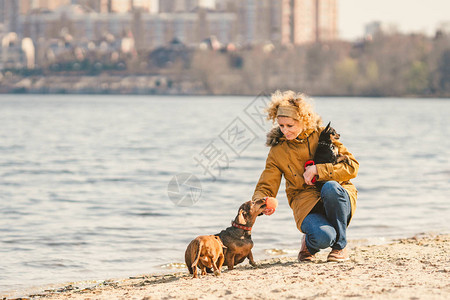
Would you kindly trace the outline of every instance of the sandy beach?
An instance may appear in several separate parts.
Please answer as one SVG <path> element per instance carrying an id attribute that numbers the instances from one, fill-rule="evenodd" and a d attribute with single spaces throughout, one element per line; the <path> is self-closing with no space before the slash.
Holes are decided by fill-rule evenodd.
<path id="1" fill-rule="evenodd" d="M 193 280 L 186 270 L 164 275 L 142 275 L 124 279 L 108 280 L 90 287 L 79 287 L 76 283 L 54 290 L 48 290 L 28 297 L 32 299 L 191 299 L 213 299 L 217 298 L 228 299 L 342 299 L 346 298 L 363 299 L 450 299 L 450 234 L 440 235 L 427 234 L 399 240 L 383 245 L 365 246 L 353 241 L 349 244 L 350 260 L 342 263 L 326 263 L 327 251 L 319 252 L 314 263 L 298 263 L 295 257 L 287 257 L 258 261 L 258 268 L 253 268 L 246 261 L 234 270 L 228 272 L 224 266 L 222 275 L 216 276 L 209 274 Z"/>

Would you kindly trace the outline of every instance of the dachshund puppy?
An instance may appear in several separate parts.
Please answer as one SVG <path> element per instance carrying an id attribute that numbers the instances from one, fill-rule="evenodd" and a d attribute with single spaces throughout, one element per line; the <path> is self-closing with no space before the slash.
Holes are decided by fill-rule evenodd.
<path id="1" fill-rule="evenodd" d="M 232 226 L 227 228 L 216 235 L 221 239 L 225 247 L 225 264 L 228 268 L 228 270 L 232 270 L 234 266 L 242 262 L 247 258 L 252 266 L 256 267 L 251 250 L 253 246 L 253 242 L 251 238 L 251 230 L 256 220 L 257 216 L 262 215 L 262 214 L 266 207 L 266 199 L 259 199 L 261 200 L 248 201 L 241 205 L 235 218 L 232 222 Z"/>
<path id="2" fill-rule="evenodd" d="M 209 235 L 207 236 L 199 236 L 190 242 L 186 250 L 185 255 L 185 262 L 190 274 L 193 274 L 193 278 L 198 278 L 197 269 L 197 265 L 201 271 L 201 275 L 206 275 L 208 269 L 209 273 L 212 267 L 216 276 L 220 275 L 222 266 L 224 262 L 224 258 L 223 249 L 225 248 L 222 242 L 218 236 Z"/>

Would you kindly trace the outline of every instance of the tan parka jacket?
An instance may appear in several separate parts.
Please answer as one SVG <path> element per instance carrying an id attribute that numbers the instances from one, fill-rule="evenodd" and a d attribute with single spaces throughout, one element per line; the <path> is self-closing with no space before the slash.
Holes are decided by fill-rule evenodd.
<path id="1" fill-rule="evenodd" d="M 303 177 L 305 161 L 312 159 L 316 150 L 320 133 L 325 128 L 322 127 L 303 131 L 295 140 L 286 140 L 278 126 L 271 130 L 267 136 L 267 145 L 271 147 L 266 162 L 265 170 L 263 171 L 257 184 L 252 199 L 260 199 L 267 196 L 276 197 L 281 181 L 282 175 L 284 175 L 286 184 L 286 192 L 290 207 L 292 208 L 297 227 L 301 232 L 301 225 L 304 219 L 316 204 L 319 201 L 320 195 L 315 186 L 310 186 L 306 184 Z M 355 178 L 359 168 L 359 163 L 340 141 L 334 141 L 339 153 L 348 157 L 349 163 L 340 163 L 333 165 L 330 163 L 317 165 L 318 177 L 318 181 L 325 181 L 334 180 L 340 183 L 346 190 L 349 193 L 351 204 L 352 217 L 356 207 L 357 191 L 355 187 L 349 180 Z"/>

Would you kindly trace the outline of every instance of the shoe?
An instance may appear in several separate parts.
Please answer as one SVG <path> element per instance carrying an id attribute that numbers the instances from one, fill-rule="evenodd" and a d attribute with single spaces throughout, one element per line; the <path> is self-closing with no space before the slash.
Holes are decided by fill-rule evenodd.
<path id="1" fill-rule="evenodd" d="M 301 262 L 311 262 L 314 260 L 315 256 L 309 252 L 308 248 L 306 246 L 306 236 L 303 236 L 302 243 L 300 251 L 298 255 L 298 260 Z"/>
<path id="2" fill-rule="evenodd" d="M 327 261 L 330 262 L 342 262 L 348 260 L 349 260 L 348 252 L 346 248 L 342 249 L 332 249 L 327 258 Z"/>

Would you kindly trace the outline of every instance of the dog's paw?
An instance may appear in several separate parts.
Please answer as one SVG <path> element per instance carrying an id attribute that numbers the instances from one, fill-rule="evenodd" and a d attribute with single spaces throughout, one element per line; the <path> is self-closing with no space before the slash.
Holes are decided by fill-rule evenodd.
<path id="1" fill-rule="evenodd" d="M 216 276 L 220 276 L 221 274 L 222 273 L 218 270 L 216 271 L 214 271 L 214 275 Z"/>
<path id="2" fill-rule="evenodd" d="M 259 268 L 259 265 L 253 262 L 254 263 L 250 263 L 251 266 L 256 269 Z"/>

